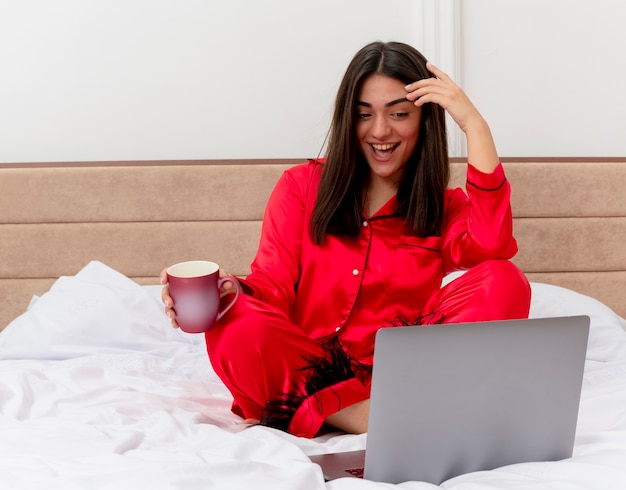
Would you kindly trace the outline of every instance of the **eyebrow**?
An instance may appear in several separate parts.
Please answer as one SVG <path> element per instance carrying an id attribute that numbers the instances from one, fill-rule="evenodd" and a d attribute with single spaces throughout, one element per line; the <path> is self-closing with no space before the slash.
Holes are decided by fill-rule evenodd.
<path id="1" fill-rule="evenodd" d="M 403 98 L 396 99 L 389 102 L 385 104 L 385 107 L 390 107 L 400 103 L 407 102 L 411 102 L 405 97 L 401 97 Z M 356 101 L 356 105 L 358 106 L 362 106 L 370 108 L 372 107 L 372 104 L 362 101 Z"/>

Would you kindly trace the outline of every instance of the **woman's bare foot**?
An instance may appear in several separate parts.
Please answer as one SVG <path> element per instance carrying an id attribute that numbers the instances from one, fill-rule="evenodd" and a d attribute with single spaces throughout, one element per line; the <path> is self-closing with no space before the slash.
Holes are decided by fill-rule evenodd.
<path id="1" fill-rule="evenodd" d="M 358 434 L 367 432 L 368 428 L 369 406 L 370 406 L 369 399 L 367 399 L 347 407 L 326 418 L 325 422 L 331 426 L 349 433 Z"/>
<path id="2" fill-rule="evenodd" d="M 347 407 L 331 415 L 325 419 L 326 424 L 348 433 L 359 434 L 367 432 L 369 411 L 369 399 L 367 399 Z M 248 418 L 243 421 L 243 424 L 252 425 L 260 424 L 260 420 L 253 418 Z"/>

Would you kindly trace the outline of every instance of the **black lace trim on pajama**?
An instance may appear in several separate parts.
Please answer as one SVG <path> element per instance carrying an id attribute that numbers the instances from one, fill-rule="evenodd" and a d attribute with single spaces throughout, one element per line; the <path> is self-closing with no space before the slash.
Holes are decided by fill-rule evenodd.
<path id="1" fill-rule="evenodd" d="M 418 315 L 412 318 L 400 315 L 393 319 L 381 324 L 381 328 L 389 328 L 413 326 L 424 326 L 440 324 L 444 324 L 444 315 L 436 310 L 435 311 L 422 315 Z M 371 342 L 366 351 L 366 355 L 373 356 L 375 345 L 374 338 L 372 338 Z"/>
<path id="2" fill-rule="evenodd" d="M 387 323 L 384 327 L 395 327 L 418 326 L 425 326 L 439 324 L 444 324 L 444 315 L 436 310 L 429 313 L 423 314 L 411 319 L 405 316 L 399 316 Z"/>
<path id="3" fill-rule="evenodd" d="M 260 425 L 269 426 L 287 432 L 293 416 L 305 399 L 323 389 L 356 376 L 355 372 L 363 368 L 361 364 L 349 356 L 344 350 L 339 339 L 334 335 L 322 344 L 324 355 L 313 359 L 302 357 L 306 363 L 300 370 L 308 372 L 303 393 L 285 393 L 275 399 L 270 400 L 265 404 L 264 413 L 260 421 Z"/>
<path id="4" fill-rule="evenodd" d="M 306 398 L 330 386 L 355 377 L 365 371 L 371 371 L 371 366 L 364 365 L 346 353 L 338 337 L 333 335 L 321 343 L 325 354 L 319 358 L 310 359 L 302 356 L 306 364 L 298 370 L 309 371 L 305 385 L 305 393 L 284 393 L 278 397 L 267 402 L 264 407 L 263 414 L 259 424 L 288 432 L 289 425 L 294 415 Z M 434 311 L 423 315 L 419 315 L 412 319 L 403 316 L 399 316 L 380 327 L 382 328 L 440 324 L 444 323 L 444 314 Z M 372 339 L 370 356 L 374 354 L 374 339 Z"/>

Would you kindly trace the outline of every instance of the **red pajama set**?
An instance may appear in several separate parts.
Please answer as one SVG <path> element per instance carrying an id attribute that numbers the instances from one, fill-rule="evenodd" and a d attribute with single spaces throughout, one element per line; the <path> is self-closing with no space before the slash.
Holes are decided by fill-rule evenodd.
<path id="1" fill-rule="evenodd" d="M 312 437 L 319 432 L 326 417 L 355 403 L 369 398 L 375 334 L 379 328 L 528 317 L 531 289 L 523 273 L 508 260 L 518 251 L 512 232 L 509 185 L 501 165 L 488 175 L 468 164 L 466 194 L 460 189 L 446 190 L 442 236 L 418 237 L 408 232 L 403 218 L 396 216 L 397 203 L 395 196 L 370 218 L 364 216 L 359 237 L 328 236 L 322 245 L 315 245 L 308 234 L 323 164 L 314 161 L 290 168 L 282 175 L 267 204 L 259 246 L 250 274 L 243 282 L 244 292 L 234 306 L 206 336 L 207 349 L 213 368 L 234 396 L 233 411 L 243 417 L 260 419 L 262 424 L 276 427 L 299 436 Z M 444 274 L 467 268 L 466 273 L 442 288 Z"/>

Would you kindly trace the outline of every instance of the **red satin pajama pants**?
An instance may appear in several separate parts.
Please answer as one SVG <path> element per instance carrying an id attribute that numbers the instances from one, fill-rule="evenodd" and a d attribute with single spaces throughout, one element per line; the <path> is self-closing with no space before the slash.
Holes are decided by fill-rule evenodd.
<path id="1" fill-rule="evenodd" d="M 234 397 L 233 411 L 243 417 L 268 420 L 268 414 L 277 406 L 283 406 L 288 418 L 285 426 L 279 427 L 297 436 L 314 437 L 322 426 L 326 417 L 350 405 L 369 398 L 371 369 L 358 370 L 358 358 L 354 359 L 352 353 L 347 353 L 355 369 L 352 376 L 341 376 L 332 380 L 330 385 L 311 388 L 311 362 L 322 359 L 321 366 L 336 372 L 326 341 L 310 338 L 281 311 L 250 296 L 240 295 L 238 301 L 213 330 L 206 334 L 207 350 L 213 367 Z M 530 287 L 524 275 L 511 262 L 504 260 L 491 260 L 476 266 L 435 293 L 422 308 L 425 325 L 443 318 L 443 323 L 451 323 L 526 318 L 529 312 L 530 300 Z M 438 312 L 434 316 L 427 312 Z"/>

